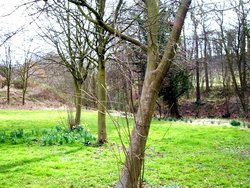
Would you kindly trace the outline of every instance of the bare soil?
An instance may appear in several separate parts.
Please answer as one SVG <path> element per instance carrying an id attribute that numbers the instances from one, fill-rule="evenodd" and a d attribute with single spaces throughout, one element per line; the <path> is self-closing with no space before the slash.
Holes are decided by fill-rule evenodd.
<path id="1" fill-rule="evenodd" d="M 231 99 L 229 103 L 229 114 L 228 114 L 225 101 L 222 100 L 218 101 L 204 101 L 202 104 L 198 105 L 195 102 L 191 101 L 185 101 L 180 103 L 179 109 L 182 116 L 187 117 L 206 118 L 238 118 L 242 116 L 242 113 L 240 109 L 240 105 L 237 101 L 236 99 Z"/>
<path id="2" fill-rule="evenodd" d="M 6 96 L 6 87 L 0 89 L 0 109 L 47 109 L 47 108 L 51 109 L 51 108 L 55 109 L 60 108 L 64 108 L 66 104 L 65 100 L 57 94 L 46 88 L 34 87 L 28 89 L 26 96 L 25 105 L 22 105 L 22 90 L 13 88 L 10 89 L 10 103 L 11 104 L 7 105 Z"/>

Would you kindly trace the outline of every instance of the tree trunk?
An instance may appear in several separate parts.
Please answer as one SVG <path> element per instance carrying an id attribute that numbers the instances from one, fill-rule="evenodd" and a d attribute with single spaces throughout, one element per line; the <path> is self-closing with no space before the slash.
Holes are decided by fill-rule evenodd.
<path id="1" fill-rule="evenodd" d="M 82 98 L 82 92 L 81 90 L 82 84 L 80 83 L 76 80 L 74 80 L 75 94 L 75 109 L 76 107 L 75 119 L 74 126 L 76 126 L 76 127 L 80 125 L 81 119 L 81 114 Z"/>
<path id="2" fill-rule="evenodd" d="M 125 164 L 120 176 L 120 181 L 117 187 L 121 188 L 125 187 L 126 188 L 136 188 L 138 184 L 138 179 L 141 175 L 141 171 L 144 161 L 145 147 L 149 131 L 151 121 L 152 117 L 155 107 L 155 103 L 157 94 L 155 88 L 151 88 L 151 81 L 150 77 L 152 76 L 147 76 L 145 79 L 139 107 L 136 118 L 136 124 L 132 132 L 131 136 L 131 140 L 129 148 L 126 154 L 126 159 Z"/>
<path id="3" fill-rule="evenodd" d="M 208 96 L 210 88 L 209 87 L 209 83 L 208 68 L 208 47 L 209 43 L 208 42 L 208 38 L 206 29 L 205 25 L 202 25 L 203 29 L 204 41 L 204 62 L 205 78 L 205 91 L 207 96 Z"/>
<path id="4" fill-rule="evenodd" d="M 174 24 L 167 45 L 165 49 L 164 54 L 161 60 L 159 60 L 158 49 L 158 25 L 157 20 L 159 8 L 158 5 L 158 1 L 154 0 L 147 0 L 146 3 L 148 14 L 148 38 L 147 67 L 139 106 L 135 120 L 136 123 L 134 127 L 131 135 L 131 139 L 128 150 L 125 152 L 126 158 L 125 163 L 120 175 L 120 179 L 117 185 L 118 188 L 136 188 L 138 185 L 138 179 L 141 178 L 142 180 L 143 172 L 145 148 L 153 113 L 155 109 L 156 100 L 161 84 L 169 69 L 174 56 L 175 56 L 176 44 L 178 42 L 182 27 L 184 23 L 184 19 L 188 10 L 191 0 L 183 0 L 178 10 Z"/>
<path id="5" fill-rule="evenodd" d="M 106 49 L 105 49 L 107 44 L 108 38 L 105 37 L 105 30 L 97 24 L 97 40 L 98 46 L 97 50 L 98 58 L 98 81 L 97 85 L 98 91 L 97 95 L 98 99 L 98 142 L 101 146 L 103 144 L 107 141 L 106 122 L 106 113 L 107 103 L 106 82 L 106 76 L 105 57 Z M 104 18 L 105 10 L 106 0 L 97 0 L 97 9 L 99 14 L 102 19 Z"/>
<path id="6" fill-rule="evenodd" d="M 195 51 L 196 55 L 195 53 L 196 69 L 196 103 L 199 104 L 201 103 L 200 90 L 200 70 L 198 57 L 199 51 L 198 41 L 197 26 L 195 26 L 195 49 L 196 53 Z"/>
<path id="7" fill-rule="evenodd" d="M 206 56 L 205 59 L 204 65 L 205 73 L 205 87 L 206 95 L 208 96 L 210 89 L 209 84 L 210 86 L 209 81 L 208 66 L 208 61 Z"/>
<path id="8" fill-rule="evenodd" d="M 105 66 L 104 62 L 101 62 L 101 60 L 98 64 L 98 143 L 101 144 L 105 143 L 107 141 L 106 124 L 106 115 L 107 102 L 106 83 L 106 73 Z"/>
<path id="9" fill-rule="evenodd" d="M 28 85 L 27 80 L 24 80 L 22 92 L 22 105 L 25 105 L 25 99 L 27 88 L 27 83 Z M 27 77 L 27 79 L 28 79 L 28 78 Z"/>
<path id="10" fill-rule="evenodd" d="M 170 112 L 170 116 L 178 119 L 182 117 L 181 116 L 178 109 L 178 103 L 176 99 L 171 99 L 171 101 L 168 101 L 168 104 Z"/>
<path id="11" fill-rule="evenodd" d="M 7 103 L 9 106 L 10 102 L 10 83 L 8 81 L 7 86 L 7 94 L 6 92 L 7 98 Z"/>
<path id="12" fill-rule="evenodd" d="M 22 105 L 25 105 L 25 97 L 26 91 L 24 89 L 22 92 Z"/>
<path id="13" fill-rule="evenodd" d="M 186 69 L 188 72 L 188 66 L 187 51 L 187 45 L 186 38 L 185 29 L 183 26 L 183 37 L 184 51 L 184 58 L 186 65 Z M 189 99 L 190 97 L 190 91 L 188 90 L 190 90 L 189 88 L 186 92 L 186 98 Z M 189 84 L 190 86 L 190 83 Z"/>

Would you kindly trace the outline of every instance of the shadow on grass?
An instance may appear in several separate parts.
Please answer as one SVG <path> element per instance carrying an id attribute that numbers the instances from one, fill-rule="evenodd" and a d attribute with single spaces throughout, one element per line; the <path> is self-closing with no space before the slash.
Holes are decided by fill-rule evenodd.
<path id="1" fill-rule="evenodd" d="M 52 157 L 53 159 L 53 157 L 65 155 L 75 153 L 81 149 L 82 149 L 82 147 L 78 147 L 78 148 L 67 151 L 62 153 L 54 154 L 47 155 L 42 157 L 34 158 L 26 160 L 26 159 L 13 163 L 2 165 L 0 165 L 0 173 L 4 173 L 8 172 L 13 168 L 23 166 L 27 164 L 39 162 L 47 159 Z"/>

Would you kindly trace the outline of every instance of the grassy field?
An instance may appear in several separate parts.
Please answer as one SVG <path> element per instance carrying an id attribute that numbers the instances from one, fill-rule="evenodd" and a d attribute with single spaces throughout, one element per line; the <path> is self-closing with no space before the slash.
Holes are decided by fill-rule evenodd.
<path id="1" fill-rule="evenodd" d="M 233 187 L 250 187 L 250 130 L 232 127 L 214 126 L 202 126 L 180 122 L 167 122 L 154 120 L 152 124 L 146 152 L 145 171 L 145 181 L 149 187 Z M 93 147 L 78 143 L 62 145 L 43 146 L 39 141 L 33 143 L 11 144 L 10 142 L 0 143 L 0 188 L 41 187 L 49 187 L 53 188 L 64 187 L 92 187 L 101 188 L 112 187 L 117 180 L 119 172 L 123 159 L 120 146 L 120 142 L 115 128 L 111 120 L 108 118 L 108 127 L 109 143 L 102 147 Z M 47 129 L 66 122 L 66 113 L 62 111 L 50 110 L 37 111 L 19 110 L 0 110 L 0 131 L 5 131 L 7 133 L 20 128 L 27 132 L 31 131 L 35 128 L 40 130 Z M 96 135 L 97 129 L 97 112 L 83 112 L 83 122 L 92 134 Z M 125 119 L 118 119 L 122 128 L 125 123 Z"/>

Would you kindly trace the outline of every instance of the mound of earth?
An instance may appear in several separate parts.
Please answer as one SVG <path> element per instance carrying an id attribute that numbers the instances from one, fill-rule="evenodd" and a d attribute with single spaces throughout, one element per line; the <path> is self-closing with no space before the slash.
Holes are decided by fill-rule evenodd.
<path id="1" fill-rule="evenodd" d="M 206 101 L 201 104 L 202 105 L 197 105 L 197 104 L 191 101 L 186 101 L 181 103 L 179 107 L 180 113 L 182 116 L 187 117 L 206 118 L 217 118 L 215 117 L 224 118 L 236 118 L 240 117 L 241 114 L 240 105 L 235 99 L 232 99 L 229 104 L 228 108 L 229 110 L 229 114 L 227 111 L 226 105 L 225 101 Z"/>
<path id="2" fill-rule="evenodd" d="M 0 108 L 14 108 L 18 109 L 21 108 L 34 109 L 55 108 L 60 108 L 64 106 L 65 106 L 66 102 L 64 98 L 59 95 L 58 93 L 54 92 L 48 88 L 43 88 L 38 86 L 34 86 L 27 89 L 26 99 L 25 101 L 25 105 L 22 105 L 22 91 L 21 89 L 11 88 L 10 91 L 10 105 L 7 105 L 6 94 L 6 87 L 0 89 Z"/>

